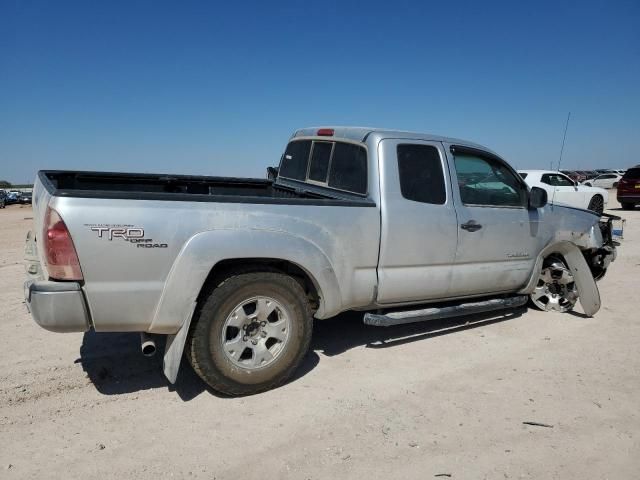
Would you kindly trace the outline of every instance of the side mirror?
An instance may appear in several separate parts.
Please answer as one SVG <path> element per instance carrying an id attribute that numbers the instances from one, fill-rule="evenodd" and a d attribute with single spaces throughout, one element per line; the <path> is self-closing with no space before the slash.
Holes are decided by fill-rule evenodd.
<path id="1" fill-rule="evenodd" d="M 272 181 L 275 180 L 278 175 L 278 167 L 267 167 L 267 171 L 266 169 L 267 175 L 267 179 Z"/>
<path id="2" fill-rule="evenodd" d="M 532 187 L 529 196 L 529 209 L 535 209 L 540 208 L 546 205 L 548 200 L 547 192 L 543 189 L 538 187 Z"/>

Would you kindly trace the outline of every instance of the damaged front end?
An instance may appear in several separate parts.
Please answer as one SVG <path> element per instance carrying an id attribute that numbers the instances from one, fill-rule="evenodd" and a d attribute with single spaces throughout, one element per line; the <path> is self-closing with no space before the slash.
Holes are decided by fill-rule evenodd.
<path id="1" fill-rule="evenodd" d="M 611 263 L 616 257 L 616 248 L 623 236 L 624 222 L 620 217 L 608 214 L 596 215 L 592 212 L 568 207 L 554 206 L 547 213 L 545 220 L 547 229 L 546 247 L 539 253 L 530 283 L 518 293 L 529 295 L 533 304 L 544 311 L 566 312 L 571 310 L 579 299 L 585 314 L 591 316 L 601 308 L 600 297 L 596 281 L 604 277 Z"/>
<path id="2" fill-rule="evenodd" d="M 616 259 L 616 249 L 623 238 L 625 220 L 618 216 L 602 213 L 599 223 L 592 227 L 591 235 L 597 232 L 596 237 L 601 237 L 593 240 L 596 240 L 591 245 L 601 245 L 596 247 L 581 249 L 594 279 L 599 280 L 604 277 L 611 262 Z"/>

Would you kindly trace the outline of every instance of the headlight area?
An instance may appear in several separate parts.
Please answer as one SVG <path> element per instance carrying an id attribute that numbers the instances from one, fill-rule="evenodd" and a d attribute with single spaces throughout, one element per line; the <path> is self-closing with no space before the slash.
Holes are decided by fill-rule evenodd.
<path id="1" fill-rule="evenodd" d="M 614 261 L 617 255 L 616 249 L 620 244 L 619 240 L 623 239 L 624 225 L 624 220 L 620 217 L 608 214 L 603 214 L 600 219 L 599 223 L 592 228 L 591 237 L 594 233 L 602 238 L 601 246 L 597 248 L 590 248 L 581 250 L 595 280 L 599 280 L 604 277 L 610 264 Z"/>

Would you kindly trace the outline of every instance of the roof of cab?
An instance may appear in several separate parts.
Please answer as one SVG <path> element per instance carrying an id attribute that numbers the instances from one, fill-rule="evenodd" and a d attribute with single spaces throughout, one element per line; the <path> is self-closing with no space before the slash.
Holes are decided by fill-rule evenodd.
<path id="1" fill-rule="evenodd" d="M 398 138 L 429 141 L 441 142 L 472 147 L 487 151 L 494 154 L 496 153 L 482 145 L 462 139 L 441 136 L 425 133 L 378 128 L 366 127 L 332 126 L 324 126 L 320 127 L 309 127 L 296 130 L 293 134 L 291 138 L 300 137 L 318 137 L 317 133 L 319 129 L 332 129 L 335 133 L 329 137 L 320 137 L 326 139 L 330 138 L 339 139 L 343 139 L 360 142 L 364 142 L 370 134 L 375 134 L 381 138 Z"/>

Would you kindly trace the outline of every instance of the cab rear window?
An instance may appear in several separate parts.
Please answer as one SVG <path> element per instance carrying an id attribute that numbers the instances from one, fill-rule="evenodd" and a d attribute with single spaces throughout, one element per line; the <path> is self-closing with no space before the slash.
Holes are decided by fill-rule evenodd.
<path id="1" fill-rule="evenodd" d="M 311 141 L 298 141 L 289 143 L 282 159 L 279 171 L 279 175 L 283 177 L 299 180 L 305 180 L 306 178 L 309 155 L 311 148 Z"/>
<path id="2" fill-rule="evenodd" d="M 344 191 L 360 194 L 367 194 L 367 156 L 366 149 L 359 145 L 342 142 L 300 140 L 290 142 L 282 158 L 278 177 L 306 181 Z"/>

